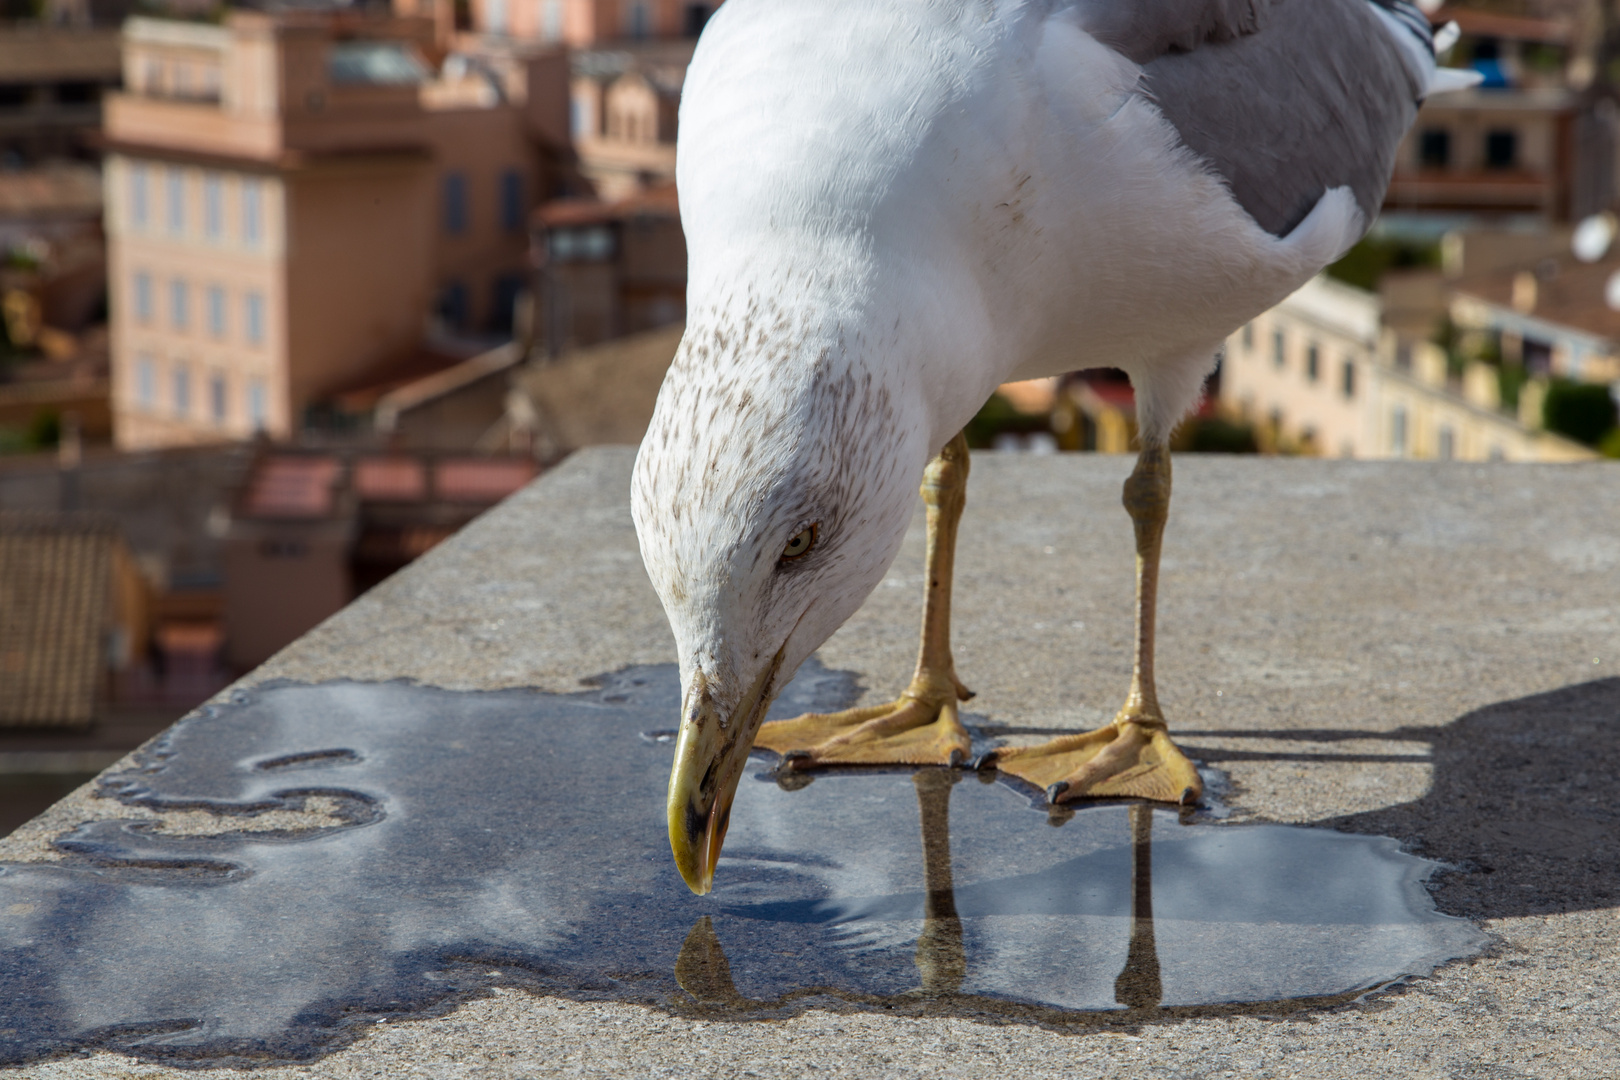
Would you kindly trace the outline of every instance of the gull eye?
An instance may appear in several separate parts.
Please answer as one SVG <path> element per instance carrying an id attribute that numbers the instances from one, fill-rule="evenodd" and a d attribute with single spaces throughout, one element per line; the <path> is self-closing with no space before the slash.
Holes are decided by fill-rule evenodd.
<path id="1" fill-rule="evenodd" d="M 782 561 L 789 561 L 801 558 L 813 548 L 817 537 L 818 525 L 812 524 L 793 536 L 784 547 L 781 557 Z"/>

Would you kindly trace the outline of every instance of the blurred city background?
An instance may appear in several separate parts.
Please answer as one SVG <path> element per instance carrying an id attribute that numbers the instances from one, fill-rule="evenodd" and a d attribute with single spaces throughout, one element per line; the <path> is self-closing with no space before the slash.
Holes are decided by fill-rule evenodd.
<path id="1" fill-rule="evenodd" d="M 0 0 L 0 836 L 583 445 L 638 442 L 683 328 L 686 259 L 674 173 L 677 113 L 686 65 L 715 4 L 667 0 L 370 0 L 227 5 L 210 0 Z M 1620 155 L 1620 0 L 1473 0 L 1425 7 L 1436 26 L 1455 20 L 1462 33 L 1446 62 L 1481 73 L 1480 87 L 1428 101 L 1400 152 L 1383 214 L 1368 238 L 1322 276 L 1236 333 L 1175 448 L 1188 451 L 1517 462 L 1620 458 L 1620 248 L 1614 244 Z M 969 428 L 975 447 L 1020 453 L 1125 452 L 1134 432 L 1132 389 L 1119 373 L 1094 371 L 1003 387 Z"/>

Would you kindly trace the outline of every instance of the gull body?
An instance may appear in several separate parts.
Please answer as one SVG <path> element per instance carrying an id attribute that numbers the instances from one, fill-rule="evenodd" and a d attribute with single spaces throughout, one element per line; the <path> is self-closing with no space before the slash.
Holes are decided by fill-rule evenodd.
<path id="1" fill-rule="evenodd" d="M 899 550 L 923 470 L 1002 382 L 1100 366 L 1120 367 L 1132 378 L 1143 445 L 1161 445 L 1195 399 L 1226 335 L 1294 290 L 1361 237 L 1381 200 L 1396 148 L 1434 74 L 1432 50 L 1394 11 L 1369 0 L 730 0 L 704 30 L 684 86 L 676 169 L 689 254 L 688 326 L 636 462 L 632 503 L 644 561 L 670 620 L 679 652 L 684 708 L 668 807 L 672 846 L 689 885 L 706 892 L 739 776 L 771 697 L 872 591 Z M 809 538 L 803 558 L 783 554 L 796 535 Z"/>

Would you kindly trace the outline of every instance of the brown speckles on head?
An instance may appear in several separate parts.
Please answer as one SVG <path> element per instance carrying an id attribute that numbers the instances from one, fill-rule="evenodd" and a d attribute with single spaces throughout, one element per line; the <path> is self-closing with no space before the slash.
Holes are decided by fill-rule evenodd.
<path id="1" fill-rule="evenodd" d="M 633 487 L 635 520 L 647 569 L 670 617 L 685 667 L 700 662 L 713 679 L 736 686 L 717 653 L 774 655 L 790 634 L 804 645 L 788 652 L 793 667 L 848 616 L 881 577 L 898 546 L 930 447 L 922 408 L 884 366 L 888 357 L 854 349 L 864 336 L 845 332 L 838 318 L 752 296 L 747 303 L 694 312 L 662 390 L 636 465 Z M 813 551 L 789 563 L 780 560 L 784 543 L 812 524 L 818 535 Z"/>

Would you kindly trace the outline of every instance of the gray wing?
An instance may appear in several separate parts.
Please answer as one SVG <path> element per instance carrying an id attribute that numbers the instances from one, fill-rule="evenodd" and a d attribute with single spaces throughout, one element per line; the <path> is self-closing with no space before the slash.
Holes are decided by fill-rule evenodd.
<path id="1" fill-rule="evenodd" d="M 1364 0 L 1081 0 L 1082 20 L 1094 36 L 1143 65 L 1145 89 L 1186 143 L 1227 182 L 1237 202 L 1270 234 L 1285 236 L 1305 217 L 1328 188 L 1349 185 L 1369 224 L 1378 212 L 1401 138 L 1413 120 L 1424 90 L 1389 30 Z"/>
<path id="2" fill-rule="evenodd" d="M 1095 38 L 1141 65 L 1170 52 L 1189 52 L 1207 43 L 1225 42 L 1258 32 L 1270 8 L 1281 0 L 1078 0 L 1076 6 L 1082 26 Z"/>

